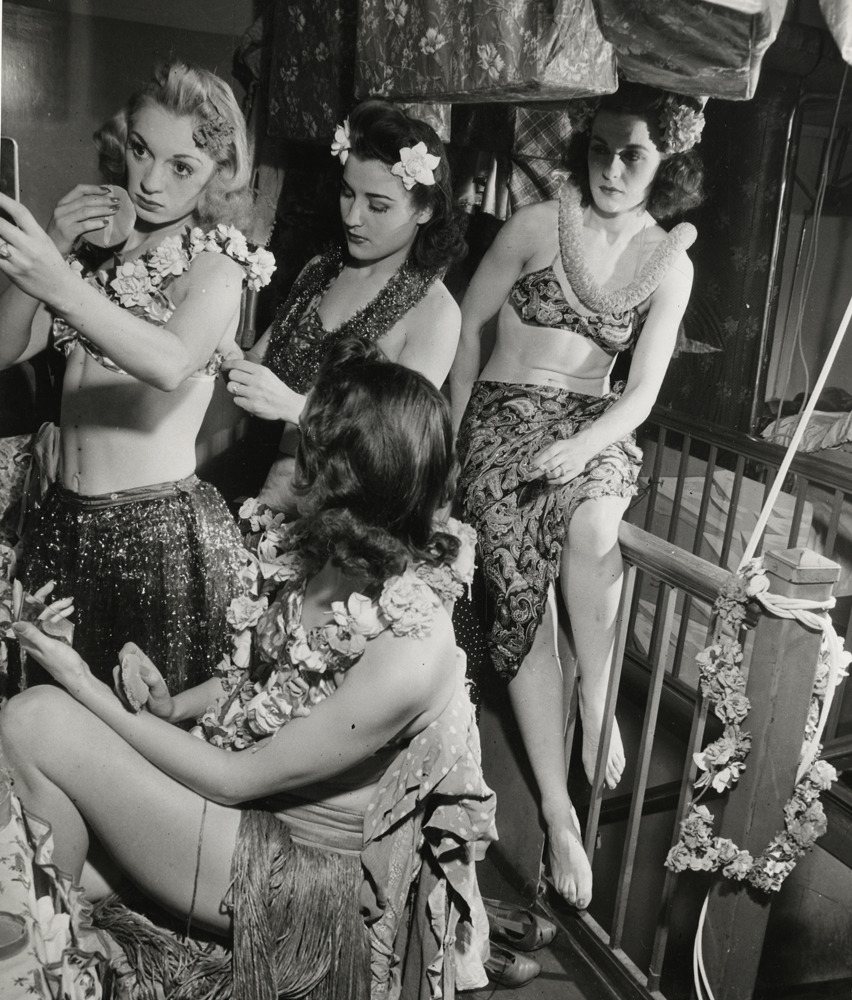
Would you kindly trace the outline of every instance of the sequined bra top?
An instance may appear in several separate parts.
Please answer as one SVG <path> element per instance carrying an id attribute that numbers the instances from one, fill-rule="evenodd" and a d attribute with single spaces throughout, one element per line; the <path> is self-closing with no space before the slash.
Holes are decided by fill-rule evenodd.
<path id="1" fill-rule="evenodd" d="M 586 315 L 580 313 L 567 301 L 552 264 L 543 268 L 523 275 L 516 281 L 509 294 L 509 300 L 522 322 L 543 327 L 568 330 L 590 339 L 607 353 L 613 355 L 632 348 L 641 330 L 644 319 L 635 308 L 619 313 L 592 314 Z"/>
<path id="2" fill-rule="evenodd" d="M 296 279 L 287 298 L 276 314 L 264 363 L 272 372 L 295 392 L 306 393 L 314 384 L 321 366 L 334 344 L 348 337 L 354 337 L 367 342 L 376 342 L 425 296 L 430 286 L 441 274 L 441 268 L 421 268 L 407 258 L 373 300 L 334 330 L 325 329 L 317 311 L 327 290 L 341 272 L 345 263 L 342 247 L 336 247 L 309 262 Z"/>
<path id="3" fill-rule="evenodd" d="M 220 224 L 208 232 L 192 227 L 168 237 L 151 250 L 131 261 L 123 261 L 120 255 L 112 250 L 102 250 L 83 241 L 67 258 L 70 267 L 103 295 L 129 312 L 158 327 L 166 326 L 176 307 L 168 288 L 176 278 L 188 270 L 195 257 L 200 253 L 211 252 L 228 256 L 243 267 L 246 285 L 255 290 L 269 283 L 275 264 L 273 255 L 267 250 L 249 245 L 241 232 L 234 227 Z M 79 345 L 104 368 L 117 374 L 127 374 L 94 344 L 61 317 L 55 316 L 52 323 L 53 345 L 67 356 Z M 203 367 L 191 377 L 216 377 L 226 356 L 217 350 Z"/>

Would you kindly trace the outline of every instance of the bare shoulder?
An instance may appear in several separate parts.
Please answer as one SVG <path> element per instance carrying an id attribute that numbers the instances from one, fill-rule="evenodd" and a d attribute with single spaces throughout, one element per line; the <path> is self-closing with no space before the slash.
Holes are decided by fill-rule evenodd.
<path id="1" fill-rule="evenodd" d="M 423 299 L 412 309 L 410 315 L 409 332 L 415 332 L 424 326 L 446 328 L 459 327 L 461 314 L 458 304 L 441 280 L 437 280 L 432 283 Z"/>
<path id="2" fill-rule="evenodd" d="M 190 264 L 187 273 L 192 280 L 227 280 L 230 284 L 236 277 L 241 281 L 245 273 L 242 265 L 224 253 L 202 252 L 195 255 Z"/>
<path id="3" fill-rule="evenodd" d="M 437 677 L 443 672 L 448 654 L 454 654 L 449 659 L 454 659 L 455 645 L 455 636 L 450 616 L 441 603 L 435 607 L 433 620 L 430 627 L 421 633 L 398 635 L 388 628 L 370 644 L 382 658 L 390 658 L 408 679 L 414 682 L 414 676 L 408 672 L 410 667 L 418 666 Z"/>
<path id="4" fill-rule="evenodd" d="M 501 231 L 523 241 L 536 242 L 541 242 L 543 232 L 555 231 L 558 224 L 558 203 L 554 199 L 530 204 L 522 207 L 513 213 Z"/>

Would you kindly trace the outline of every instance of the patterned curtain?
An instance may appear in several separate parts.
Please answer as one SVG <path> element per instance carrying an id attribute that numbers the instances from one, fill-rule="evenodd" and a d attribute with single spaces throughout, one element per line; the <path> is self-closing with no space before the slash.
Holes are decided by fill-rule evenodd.
<path id="1" fill-rule="evenodd" d="M 613 52 L 600 33 L 591 0 L 421 0 L 359 0 L 355 86 L 358 95 L 372 94 L 407 100 L 478 101 L 556 99 L 615 91 L 617 82 Z"/>
<path id="2" fill-rule="evenodd" d="M 269 92 L 268 131 L 270 135 L 299 140 L 324 140 L 333 134 L 334 128 L 352 106 L 355 40 L 356 0 L 275 0 L 272 23 L 272 49 Z"/>

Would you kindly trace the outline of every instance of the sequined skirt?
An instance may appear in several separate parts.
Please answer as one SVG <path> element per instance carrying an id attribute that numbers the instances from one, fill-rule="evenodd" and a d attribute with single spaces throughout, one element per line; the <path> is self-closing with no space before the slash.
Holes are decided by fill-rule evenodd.
<path id="1" fill-rule="evenodd" d="M 120 648 L 130 640 L 142 648 L 159 668 L 173 693 L 209 678 L 227 644 L 225 613 L 232 597 L 237 593 L 239 562 L 243 547 L 239 532 L 221 496 L 215 488 L 193 476 L 188 479 L 97 496 L 83 496 L 53 484 L 25 541 L 23 575 L 28 589 L 34 590 L 50 580 L 56 580 L 55 597 L 74 596 L 75 647 L 97 676 L 110 684 Z M 45 672 L 30 660 L 21 687 L 46 680 Z"/>

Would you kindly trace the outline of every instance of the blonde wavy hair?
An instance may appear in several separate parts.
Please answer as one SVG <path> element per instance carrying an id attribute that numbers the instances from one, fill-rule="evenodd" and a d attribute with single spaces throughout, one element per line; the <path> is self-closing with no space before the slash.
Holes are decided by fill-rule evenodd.
<path id="1" fill-rule="evenodd" d="M 254 208 L 249 186 L 252 172 L 252 156 L 244 117 L 230 86 L 213 72 L 178 61 L 157 68 L 153 78 L 130 97 L 124 107 L 93 134 L 101 168 L 112 183 L 122 183 L 126 175 L 125 155 L 128 132 L 136 115 L 143 107 L 155 105 L 175 116 L 193 119 L 193 134 L 219 136 L 215 142 L 199 143 L 216 163 L 216 170 L 201 195 L 195 213 L 195 223 L 206 229 L 220 223 L 246 228 L 251 224 Z"/>

